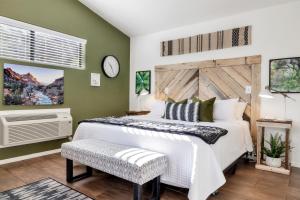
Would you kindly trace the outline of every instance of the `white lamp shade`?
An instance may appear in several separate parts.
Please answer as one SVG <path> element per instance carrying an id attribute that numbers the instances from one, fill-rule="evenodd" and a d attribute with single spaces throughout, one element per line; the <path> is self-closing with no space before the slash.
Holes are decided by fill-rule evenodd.
<path id="1" fill-rule="evenodd" d="M 264 90 L 260 92 L 259 95 L 261 98 L 269 99 L 273 99 L 275 97 L 269 92 L 270 91 Z"/>
<path id="2" fill-rule="evenodd" d="M 147 90 L 143 89 L 142 90 L 139 94 L 139 96 L 142 96 L 150 94 L 149 93 Z"/>

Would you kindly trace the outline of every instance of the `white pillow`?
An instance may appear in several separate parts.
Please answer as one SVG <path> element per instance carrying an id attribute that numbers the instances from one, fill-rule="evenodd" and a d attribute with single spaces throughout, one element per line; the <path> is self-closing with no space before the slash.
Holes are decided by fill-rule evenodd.
<path id="1" fill-rule="evenodd" d="M 163 101 L 157 100 L 153 100 L 155 101 L 151 104 L 150 108 L 150 112 L 149 115 L 152 116 L 162 117 L 165 111 L 165 102 Z"/>
<path id="2" fill-rule="evenodd" d="M 213 114 L 214 120 L 220 120 L 229 121 L 236 120 L 236 115 L 237 117 L 236 111 L 237 109 L 238 99 L 228 99 L 226 100 L 217 100 L 215 101 Z"/>
<path id="3" fill-rule="evenodd" d="M 245 111 L 247 104 L 246 102 L 238 102 L 236 108 L 236 119 L 239 120 L 243 120 L 243 115 Z"/>

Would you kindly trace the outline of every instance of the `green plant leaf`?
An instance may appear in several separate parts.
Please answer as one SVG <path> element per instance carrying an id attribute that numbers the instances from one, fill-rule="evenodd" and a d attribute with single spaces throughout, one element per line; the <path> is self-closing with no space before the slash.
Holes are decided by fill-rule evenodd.
<path id="1" fill-rule="evenodd" d="M 263 153 L 264 153 L 268 156 L 274 158 L 280 158 L 283 153 L 284 153 L 286 149 L 285 148 L 285 144 L 282 140 L 278 133 L 275 136 L 271 134 L 270 139 L 269 141 L 265 141 L 269 146 L 269 148 L 264 147 L 263 149 Z"/>

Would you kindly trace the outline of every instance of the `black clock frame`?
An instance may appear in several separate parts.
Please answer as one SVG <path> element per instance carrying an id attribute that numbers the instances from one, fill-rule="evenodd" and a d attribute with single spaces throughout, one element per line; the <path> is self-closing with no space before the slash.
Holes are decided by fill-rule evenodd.
<path id="1" fill-rule="evenodd" d="M 102 59 L 101 66 L 102 70 L 104 74 L 107 78 L 114 78 L 118 77 L 119 74 L 121 70 L 120 63 L 116 56 L 112 55 L 107 55 Z M 107 74 L 106 73 L 104 67 L 104 62 L 107 57 L 111 57 L 110 56 L 114 57 L 117 61 L 119 66 L 119 70 L 115 77 L 111 77 Z"/>

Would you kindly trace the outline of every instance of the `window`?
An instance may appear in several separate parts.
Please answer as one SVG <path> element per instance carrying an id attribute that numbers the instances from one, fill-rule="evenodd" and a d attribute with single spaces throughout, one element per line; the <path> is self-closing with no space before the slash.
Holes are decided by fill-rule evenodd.
<path id="1" fill-rule="evenodd" d="M 0 57 L 10 59 L 30 62 L 77 69 L 85 69 L 85 58 L 86 40 L 39 27 L 17 21 L 3 17 L 0 17 Z"/>

